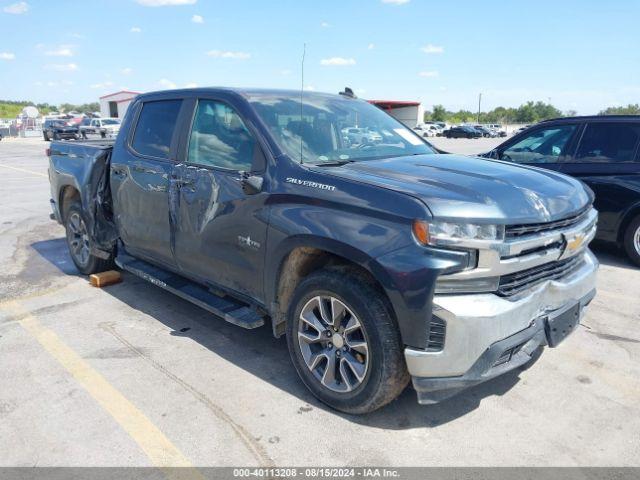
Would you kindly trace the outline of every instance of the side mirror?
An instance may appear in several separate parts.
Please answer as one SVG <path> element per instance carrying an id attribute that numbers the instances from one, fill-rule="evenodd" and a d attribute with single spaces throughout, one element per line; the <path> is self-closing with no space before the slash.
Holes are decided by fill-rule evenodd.
<path id="1" fill-rule="evenodd" d="M 243 191 L 246 195 L 253 195 L 261 192 L 263 184 L 263 177 L 257 175 L 253 175 L 248 172 L 242 171 L 241 170 L 240 175 L 241 186 Z"/>

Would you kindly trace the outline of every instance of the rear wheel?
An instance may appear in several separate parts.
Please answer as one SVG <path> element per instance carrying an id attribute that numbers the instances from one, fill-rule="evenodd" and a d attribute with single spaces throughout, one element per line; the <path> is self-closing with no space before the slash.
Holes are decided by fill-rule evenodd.
<path id="1" fill-rule="evenodd" d="M 74 203 L 68 209 L 66 214 L 65 223 L 67 245 L 73 262 L 79 271 L 84 274 L 90 274 L 109 270 L 113 268 L 113 258 L 103 259 L 91 254 L 91 248 L 90 239 L 85 218 L 79 203 Z"/>
<path id="2" fill-rule="evenodd" d="M 629 257 L 636 265 L 640 266 L 640 216 L 636 216 L 631 222 L 625 231 L 624 242 L 624 247 L 626 252 Z"/>
<path id="3" fill-rule="evenodd" d="M 408 384 L 409 377 L 404 360 L 402 344 L 397 326 L 381 293 L 364 279 L 348 270 L 320 270 L 309 276 L 297 287 L 289 309 L 287 328 L 287 340 L 291 358 L 302 381 L 317 398 L 335 409 L 352 414 L 360 414 L 373 411 L 394 400 Z"/>
<path id="4" fill-rule="evenodd" d="M 45 132 L 43 132 L 43 135 L 44 141 L 50 141 L 50 140 L 47 133 Z"/>

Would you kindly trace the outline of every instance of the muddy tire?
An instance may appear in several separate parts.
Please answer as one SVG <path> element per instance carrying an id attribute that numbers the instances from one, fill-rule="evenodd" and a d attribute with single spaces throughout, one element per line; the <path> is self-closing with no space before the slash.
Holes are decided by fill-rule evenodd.
<path id="1" fill-rule="evenodd" d="M 380 291 L 361 276 L 348 269 L 326 269 L 313 273 L 301 282 L 296 289 L 289 307 L 286 333 L 290 356 L 301 379 L 314 396 L 331 407 L 350 414 L 364 414 L 375 410 L 391 402 L 404 390 L 410 378 L 406 367 L 400 334 L 388 303 Z"/>
<path id="2" fill-rule="evenodd" d="M 67 210 L 64 221 L 67 244 L 71 258 L 77 269 L 85 275 L 110 270 L 114 268 L 114 263 L 112 258 L 106 259 L 102 259 L 90 253 L 91 248 L 86 219 L 79 203 L 73 203 Z"/>
<path id="3" fill-rule="evenodd" d="M 623 243 L 625 251 L 631 260 L 635 265 L 640 266 L 640 215 L 634 218 L 628 226 L 625 232 Z"/>

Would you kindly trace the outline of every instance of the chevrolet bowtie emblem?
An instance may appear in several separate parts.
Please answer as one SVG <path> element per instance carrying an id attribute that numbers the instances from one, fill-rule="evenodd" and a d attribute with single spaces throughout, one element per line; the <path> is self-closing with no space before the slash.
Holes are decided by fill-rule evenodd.
<path id="1" fill-rule="evenodd" d="M 584 234 L 580 233 L 582 234 L 578 234 L 571 239 L 567 241 L 567 244 L 566 249 L 571 252 L 574 252 L 578 250 L 582 245 L 584 241 Z"/>

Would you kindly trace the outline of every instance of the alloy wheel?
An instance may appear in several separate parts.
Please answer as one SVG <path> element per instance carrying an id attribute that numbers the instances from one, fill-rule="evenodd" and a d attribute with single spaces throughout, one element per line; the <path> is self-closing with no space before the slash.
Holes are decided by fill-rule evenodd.
<path id="1" fill-rule="evenodd" d="M 67 223 L 67 236 L 71 254 L 78 263 L 83 266 L 86 266 L 89 260 L 90 254 L 89 237 L 85 223 L 81 217 L 77 212 L 72 212 Z"/>
<path id="2" fill-rule="evenodd" d="M 307 302 L 300 313 L 298 328 L 298 344 L 307 367 L 317 380 L 325 387 L 335 392 L 345 393 L 352 391 L 362 384 L 369 368 L 370 358 L 368 341 L 364 327 L 351 309 L 340 300 L 331 296 L 323 295 L 314 297 Z"/>

